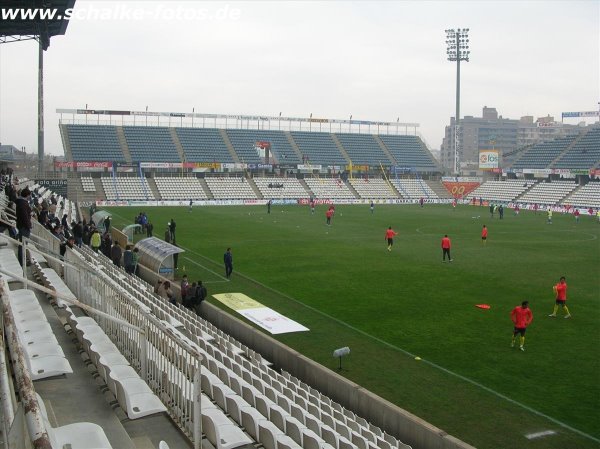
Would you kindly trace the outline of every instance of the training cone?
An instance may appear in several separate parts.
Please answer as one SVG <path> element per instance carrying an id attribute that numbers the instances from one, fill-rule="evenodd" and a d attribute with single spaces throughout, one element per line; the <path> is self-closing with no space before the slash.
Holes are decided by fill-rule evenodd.
<path id="1" fill-rule="evenodd" d="M 475 306 L 482 309 L 490 309 L 491 306 L 487 304 L 479 304 Z"/>

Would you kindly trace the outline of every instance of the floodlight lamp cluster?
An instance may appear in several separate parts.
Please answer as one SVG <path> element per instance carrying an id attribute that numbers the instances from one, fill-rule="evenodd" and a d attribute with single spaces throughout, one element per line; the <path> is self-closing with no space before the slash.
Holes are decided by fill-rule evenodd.
<path id="1" fill-rule="evenodd" d="M 455 29 L 446 29 L 447 59 L 451 61 L 463 60 L 468 62 L 470 53 L 469 46 L 469 38 L 468 34 L 469 30 L 468 28 L 459 28 Z"/>

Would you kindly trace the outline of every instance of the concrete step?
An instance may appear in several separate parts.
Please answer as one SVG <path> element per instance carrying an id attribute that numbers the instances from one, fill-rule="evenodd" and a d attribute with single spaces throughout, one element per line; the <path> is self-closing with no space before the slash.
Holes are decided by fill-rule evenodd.
<path id="1" fill-rule="evenodd" d="M 123 128 L 122 126 L 116 126 L 116 131 L 119 143 L 124 156 L 125 161 L 128 163 L 132 163 L 132 159 L 131 154 L 128 147 Z"/>

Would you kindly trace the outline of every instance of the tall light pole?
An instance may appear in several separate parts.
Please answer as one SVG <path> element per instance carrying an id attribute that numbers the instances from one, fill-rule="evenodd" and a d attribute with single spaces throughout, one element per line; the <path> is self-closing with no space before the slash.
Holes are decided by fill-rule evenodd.
<path id="1" fill-rule="evenodd" d="M 445 30 L 446 34 L 447 54 L 448 61 L 456 61 L 457 65 L 456 88 L 456 111 L 454 131 L 454 174 L 460 174 L 460 97 L 460 64 L 461 60 L 467 62 L 469 61 L 469 45 L 468 28 L 449 29 Z"/>

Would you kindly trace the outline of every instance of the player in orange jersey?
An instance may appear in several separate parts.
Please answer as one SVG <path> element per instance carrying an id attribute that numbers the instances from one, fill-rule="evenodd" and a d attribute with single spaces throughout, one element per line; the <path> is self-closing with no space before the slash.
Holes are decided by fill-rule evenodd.
<path id="1" fill-rule="evenodd" d="M 395 235 L 399 234 L 393 230 L 391 226 L 389 226 L 385 234 L 385 239 L 387 240 L 388 246 L 387 248 L 389 252 L 390 251 L 392 250 L 393 243 L 393 239 Z"/>
<path id="2" fill-rule="evenodd" d="M 524 347 L 525 335 L 526 329 L 533 319 L 533 315 L 531 310 L 528 306 L 528 301 L 523 301 L 521 306 L 517 306 L 512 310 L 511 315 L 511 319 L 514 323 L 514 327 L 511 345 L 511 347 L 515 347 L 516 336 L 520 334 L 520 350 L 525 351 Z"/>
<path id="3" fill-rule="evenodd" d="M 553 290 L 556 298 L 553 313 L 548 316 L 555 317 L 560 305 L 565 313 L 565 318 L 571 318 L 570 311 L 566 305 L 567 295 L 567 288 L 566 279 L 564 276 L 560 278 L 559 283 L 553 286 Z"/>

